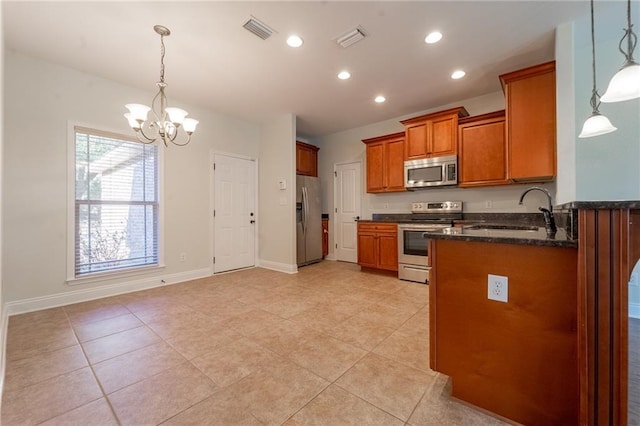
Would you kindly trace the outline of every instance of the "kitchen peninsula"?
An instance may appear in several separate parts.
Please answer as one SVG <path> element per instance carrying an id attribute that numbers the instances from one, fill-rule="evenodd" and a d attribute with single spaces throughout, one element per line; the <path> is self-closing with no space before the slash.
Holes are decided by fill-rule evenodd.
<path id="1" fill-rule="evenodd" d="M 577 250 L 567 239 L 561 239 L 555 244 L 542 238 L 527 245 L 523 239 L 503 239 L 494 236 L 467 234 L 447 234 L 441 231 L 432 234 L 430 250 L 431 273 L 430 288 L 430 368 L 452 377 L 452 396 L 524 424 L 576 424 L 578 419 L 577 316 Z M 492 276 L 507 277 L 508 285 L 503 288 L 507 302 L 488 299 L 488 282 Z M 544 241 L 550 245 L 537 245 Z"/>
<path id="2" fill-rule="evenodd" d="M 430 239 L 430 364 L 432 369 L 451 376 L 453 396 L 512 420 L 527 424 L 603 424 L 613 418 L 613 424 L 626 424 L 627 408 L 627 285 L 632 267 L 640 257 L 640 202 L 636 201 L 570 202 L 562 206 L 578 220 L 578 239 L 574 242 L 560 231 L 552 237 L 514 227 L 510 230 L 475 229 L 471 226 L 450 232 L 445 229 L 425 236 Z M 506 282 L 495 288 L 497 281 L 506 278 Z"/>

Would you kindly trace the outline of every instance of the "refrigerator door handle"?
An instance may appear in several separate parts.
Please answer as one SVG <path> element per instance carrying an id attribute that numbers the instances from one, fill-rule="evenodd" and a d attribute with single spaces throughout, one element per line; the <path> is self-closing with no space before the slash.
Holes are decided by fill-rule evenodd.
<path id="1" fill-rule="evenodd" d="M 308 224 L 309 207 L 308 192 L 306 187 L 303 187 L 303 198 L 304 218 L 304 222 L 303 224 L 305 236 L 307 234 Z"/>
<path id="2" fill-rule="evenodd" d="M 303 234 L 306 234 L 306 188 L 302 186 L 301 190 L 302 194 L 302 210 L 301 214 L 302 230 Z"/>

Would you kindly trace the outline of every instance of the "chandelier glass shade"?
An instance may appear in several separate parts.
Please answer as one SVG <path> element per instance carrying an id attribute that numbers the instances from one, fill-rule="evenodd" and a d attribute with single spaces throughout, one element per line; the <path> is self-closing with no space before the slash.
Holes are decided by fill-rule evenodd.
<path id="1" fill-rule="evenodd" d="M 607 90 L 601 98 L 601 102 L 619 102 L 633 99 L 640 98 L 640 65 L 634 61 L 633 55 L 637 42 L 637 36 L 633 31 L 633 26 L 631 23 L 631 1 L 627 0 L 627 27 L 618 47 L 620 51 L 625 57 L 625 63 L 621 69 L 616 73 L 610 81 Z M 626 52 L 622 47 L 626 39 Z"/>
<path id="2" fill-rule="evenodd" d="M 151 107 L 140 104 L 128 104 L 124 106 L 130 111 L 124 114 L 130 126 L 134 130 L 139 141 L 143 143 L 154 143 L 160 138 L 166 147 L 170 143 L 181 146 L 188 145 L 199 121 L 192 118 L 187 118 L 188 112 L 182 109 L 167 106 L 168 102 L 165 92 L 166 84 L 164 80 L 164 58 L 165 52 L 164 37 L 170 35 L 170 30 L 157 24 L 153 29 L 161 36 L 161 65 L 160 80 L 157 84 L 159 90 L 152 102 Z M 184 132 L 179 132 L 181 127 Z M 178 137 L 179 133 L 183 136 Z"/>
<path id="3" fill-rule="evenodd" d="M 599 95 L 596 86 L 596 71 L 595 48 L 594 15 L 594 8 L 593 6 L 594 0 L 590 0 L 591 10 L 591 30 L 592 52 L 592 74 L 593 78 L 592 93 L 590 101 L 592 109 L 592 114 L 585 122 L 581 132 L 578 137 L 581 138 L 585 138 L 597 136 L 613 132 L 618 129 L 612 125 L 608 118 L 603 115 L 599 112 L 599 108 L 600 102 L 598 101 Z"/>

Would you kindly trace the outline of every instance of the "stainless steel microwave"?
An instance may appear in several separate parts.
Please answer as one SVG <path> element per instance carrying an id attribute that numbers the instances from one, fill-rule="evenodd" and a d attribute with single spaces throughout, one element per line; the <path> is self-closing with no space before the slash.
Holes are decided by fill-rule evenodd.
<path id="1" fill-rule="evenodd" d="M 436 157 L 424 159 L 404 161 L 404 175 L 405 187 L 408 189 L 415 189 L 449 185 L 457 185 L 457 156 L 450 156 Z"/>

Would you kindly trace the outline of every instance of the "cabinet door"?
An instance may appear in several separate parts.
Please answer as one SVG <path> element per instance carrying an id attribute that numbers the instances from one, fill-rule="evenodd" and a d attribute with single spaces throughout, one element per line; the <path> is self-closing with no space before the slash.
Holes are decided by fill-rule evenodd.
<path id="1" fill-rule="evenodd" d="M 421 124 L 413 125 L 406 127 L 405 146 L 405 160 L 411 160 L 415 159 L 426 158 L 428 153 L 427 150 L 427 126 L 426 122 Z"/>
<path id="2" fill-rule="evenodd" d="M 379 253 L 378 262 L 378 268 L 387 270 L 396 271 L 398 270 L 398 260 L 397 253 L 398 255 L 397 234 L 395 233 L 378 233 L 378 249 Z"/>
<path id="3" fill-rule="evenodd" d="M 498 119 L 481 121 L 474 123 L 463 124 L 459 126 L 459 186 L 483 186 L 504 184 L 508 183 L 504 116 Z"/>
<path id="4" fill-rule="evenodd" d="M 378 254 L 376 237 L 374 233 L 362 233 L 358 232 L 358 264 L 361 266 L 373 268 L 377 268 L 377 254 Z"/>
<path id="5" fill-rule="evenodd" d="M 456 137 L 457 133 L 457 115 L 453 115 L 436 119 L 431 121 L 428 141 L 428 156 L 433 157 L 449 155 L 455 155 L 457 151 L 457 141 Z"/>
<path id="6" fill-rule="evenodd" d="M 318 149 L 317 147 L 299 142 L 296 142 L 296 174 L 317 177 L 317 153 Z"/>
<path id="7" fill-rule="evenodd" d="M 306 148 L 301 148 L 303 149 L 298 150 L 299 160 L 299 174 L 313 176 L 313 162 L 314 160 L 312 151 Z"/>
<path id="8" fill-rule="evenodd" d="M 556 174 L 556 147 L 555 66 L 550 62 L 523 72 L 528 74 L 506 82 L 506 97 L 509 156 L 509 174 L 510 178 L 517 181 L 538 180 L 552 180 Z"/>
<path id="9" fill-rule="evenodd" d="M 322 219 L 322 251 L 323 257 L 327 256 L 328 254 L 329 241 L 328 226 L 328 219 Z"/>
<path id="10" fill-rule="evenodd" d="M 405 191 L 404 178 L 404 138 L 386 143 L 385 168 L 387 178 L 386 185 L 386 190 L 389 192 L 396 192 Z"/>
<path id="11" fill-rule="evenodd" d="M 384 143 L 376 143 L 374 144 L 368 144 L 366 148 L 366 166 L 367 192 L 384 192 L 385 188 L 384 175 Z"/>

